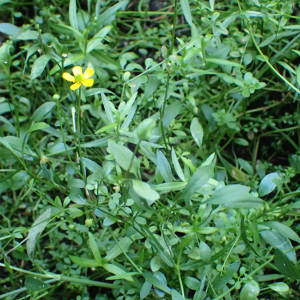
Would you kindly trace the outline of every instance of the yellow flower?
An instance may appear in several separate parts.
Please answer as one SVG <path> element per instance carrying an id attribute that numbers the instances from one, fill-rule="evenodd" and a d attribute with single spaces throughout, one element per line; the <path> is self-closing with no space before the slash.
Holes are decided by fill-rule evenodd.
<path id="1" fill-rule="evenodd" d="M 83 74 L 82 72 L 82 68 L 79 66 L 74 66 L 72 70 L 72 71 L 74 75 L 73 77 L 71 74 L 65 72 L 62 76 L 65 80 L 75 83 L 70 86 L 71 91 L 72 90 L 74 90 L 78 89 L 81 85 L 87 86 L 89 87 L 93 85 L 94 81 L 94 79 L 89 79 L 94 73 L 94 72 L 91 68 L 87 68 L 85 72 Z"/>

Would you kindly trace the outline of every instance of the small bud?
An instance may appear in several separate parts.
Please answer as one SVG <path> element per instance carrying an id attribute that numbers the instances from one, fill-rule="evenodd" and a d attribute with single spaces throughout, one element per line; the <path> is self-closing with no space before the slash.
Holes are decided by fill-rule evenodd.
<path id="1" fill-rule="evenodd" d="M 85 220 L 85 224 L 88 228 L 89 227 L 93 226 L 93 219 L 87 219 Z"/>
<path id="2" fill-rule="evenodd" d="M 63 58 L 67 58 L 69 56 L 65 53 L 63 53 L 62 56 Z"/>
<path id="3" fill-rule="evenodd" d="M 37 50 L 40 55 L 42 52 L 42 51 L 43 50 L 39 49 Z"/>
<path id="4" fill-rule="evenodd" d="M 41 158 L 40 162 L 43 164 L 46 164 L 48 162 L 48 158 L 46 156 L 42 155 Z"/>
<path id="5" fill-rule="evenodd" d="M 138 125 L 137 130 L 137 134 L 139 139 L 142 140 L 148 140 L 152 137 L 154 129 L 155 129 L 156 124 L 154 119 L 150 118 L 144 120 Z"/>
<path id="6" fill-rule="evenodd" d="M 6 61 L 4 61 L 5 66 L 7 64 L 9 63 Z"/>
<path id="7" fill-rule="evenodd" d="M 60 99 L 60 95 L 56 94 L 53 95 L 53 100 L 58 101 Z"/>
<path id="8" fill-rule="evenodd" d="M 68 227 L 70 230 L 74 230 L 75 226 L 74 224 L 69 224 Z"/>

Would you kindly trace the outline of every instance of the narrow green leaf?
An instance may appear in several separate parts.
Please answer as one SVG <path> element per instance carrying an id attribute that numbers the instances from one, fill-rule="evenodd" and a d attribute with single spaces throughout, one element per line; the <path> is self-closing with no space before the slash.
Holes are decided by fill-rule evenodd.
<path id="1" fill-rule="evenodd" d="M 43 122 L 38 122 L 36 123 L 32 126 L 29 128 L 28 133 L 35 131 L 44 129 L 50 127 L 47 123 Z"/>
<path id="2" fill-rule="evenodd" d="M 31 229 L 29 230 L 27 244 L 27 252 L 29 257 L 32 257 L 32 254 L 34 250 L 38 236 L 45 228 L 48 222 L 50 221 L 51 210 L 49 207 L 44 213 L 40 215 L 32 225 Z"/>
<path id="3" fill-rule="evenodd" d="M 34 291 L 38 292 L 48 288 L 52 286 L 51 285 L 47 283 L 40 280 L 36 279 L 32 277 L 26 276 L 25 281 L 25 287 L 30 291 Z"/>
<path id="4" fill-rule="evenodd" d="M 47 102 L 43 104 L 34 112 L 34 113 L 31 118 L 32 121 L 36 122 L 40 121 L 45 118 L 45 117 L 52 109 L 56 104 L 55 102 Z"/>
<path id="5" fill-rule="evenodd" d="M 152 286 L 152 284 L 148 281 L 146 279 L 140 291 L 140 298 L 143 299 L 147 297 L 151 290 Z"/>
<path id="6" fill-rule="evenodd" d="M 133 152 L 124 146 L 118 144 L 114 141 L 113 140 L 109 140 L 108 145 L 109 150 L 113 155 L 115 159 L 115 160 L 120 166 L 120 167 L 126 171 L 129 170 L 129 171 L 137 176 L 139 163 L 136 157 L 137 156 L 134 156 Z M 130 166 L 132 158 L 133 158 L 132 165 L 133 166 Z"/>
<path id="7" fill-rule="evenodd" d="M 139 272 L 129 272 L 125 273 L 112 276 L 106 278 L 106 280 L 117 280 L 122 279 L 132 282 L 134 282 L 134 278 L 133 280 L 132 276 L 140 274 Z"/>
<path id="8" fill-rule="evenodd" d="M 187 185 L 183 191 L 182 196 L 183 198 L 187 198 L 198 190 L 205 184 L 206 184 L 209 179 L 213 177 L 214 173 L 214 171 L 212 167 L 210 166 L 206 166 L 199 168 L 193 175 L 190 179 Z"/>
<path id="9" fill-rule="evenodd" d="M 109 124 L 101 128 L 94 133 L 97 134 L 108 131 L 108 130 L 113 129 L 119 124 L 117 123 L 113 123 Z"/>
<path id="10" fill-rule="evenodd" d="M 102 260 L 98 245 L 94 236 L 91 232 L 87 233 L 89 234 L 89 243 L 94 257 L 96 261 L 100 264 L 102 263 Z"/>
<path id="11" fill-rule="evenodd" d="M 250 244 L 247 237 L 244 224 L 244 216 L 242 216 L 241 221 L 240 228 L 241 226 L 241 235 L 243 240 L 248 248 L 252 250 L 257 256 L 260 256 L 256 251 Z"/>
<path id="12" fill-rule="evenodd" d="M 200 149 L 201 149 L 203 137 L 203 129 L 200 123 L 199 123 L 197 118 L 194 118 L 191 123 L 191 127 L 190 128 L 192 135 L 196 143 Z"/>
<path id="13" fill-rule="evenodd" d="M 190 8 L 189 1 L 190 0 L 180 0 L 181 7 L 183 12 L 183 14 L 188 24 L 191 26 L 193 25 L 193 22 Z"/>
<path id="14" fill-rule="evenodd" d="M 243 66 L 241 64 L 227 60 L 223 59 L 213 58 L 206 58 L 205 61 L 208 62 L 214 63 L 220 65 L 230 66 L 235 67 L 243 68 Z"/>
<path id="15" fill-rule="evenodd" d="M 299 243 L 300 243 L 300 239 L 296 232 L 294 230 L 287 226 L 283 224 L 276 221 L 268 221 L 261 224 L 264 225 L 265 225 L 275 230 L 279 233 L 287 238 L 295 241 Z"/>
<path id="16" fill-rule="evenodd" d="M 291 278 L 299 280 L 300 278 L 300 273 L 297 267 L 297 266 L 294 265 L 287 256 L 286 254 L 285 254 L 281 251 L 277 249 L 275 249 L 275 257 L 274 261 L 275 265 L 279 271 L 279 272 L 288 277 Z"/>
<path id="17" fill-rule="evenodd" d="M 172 162 L 174 166 L 176 172 L 179 178 L 183 181 L 185 181 L 185 177 L 181 167 L 178 160 L 175 150 L 172 148 L 171 152 Z"/>
<path id="18" fill-rule="evenodd" d="M 171 289 L 165 284 L 160 280 L 151 274 L 151 273 L 147 271 L 142 274 L 145 279 L 147 280 L 157 288 L 166 293 L 171 294 Z"/>
<path id="19" fill-rule="evenodd" d="M 298 87 L 300 87 L 300 65 L 299 65 L 296 71 L 296 75 Z"/>
<path id="20" fill-rule="evenodd" d="M 41 75 L 44 70 L 46 67 L 49 61 L 52 57 L 52 56 L 48 54 L 44 54 L 35 61 L 32 68 L 30 76 L 30 79 L 34 79 Z"/>
<path id="21" fill-rule="evenodd" d="M 106 96 L 104 93 L 101 93 L 101 95 L 103 103 L 107 117 L 110 123 L 115 123 L 115 120 L 110 106 Z"/>
<path id="22" fill-rule="evenodd" d="M 148 205 L 152 205 L 154 202 L 160 198 L 160 196 L 155 190 L 151 188 L 149 184 L 138 180 L 132 180 L 133 188 L 137 195 L 139 195 L 139 196 L 147 201 Z"/>
<path id="23" fill-rule="evenodd" d="M 104 24 L 106 20 L 107 20 L 114 15 L 115 15 L 116 12 L 127 5 L 129 1 L 130 0 L 124 0 L 122 1 L 121 1 L 109 8 L 104 12 L 97 18 L 97 26 Z"/>
<path id="24" fill-rule="evenodd" d="M 168 161 L 161 151 L 159 150 L 157 150 L 157 166 L 162 176 L 167 183 L 173 181 L 173 177 L 172 173 L 171 168 Z"/>
<path id="25" fill-rule="evenodd" d="M 69 17 L 70 23 L 73 29 L 78 30 L 79 26 L 78 27 L 77 12 L 77 7 L 76 0 L 70 0 L 69 9 Z"/>
<path id="26" fill-rule="evenodd" d="M 94 259 L 90 259 L 82 257 L 74 256 L 70 255 L 69 258 L 76 264 L 83 267 L 88 267 L 92 268 L 94 267 L 98 267 L 100 266 L 99 262 L 98 262 Z"/>
<path id="27" fill-rule="evenodd" d="M 95 49 L 100 45 L 102 41 L 113 27 L 114 26 L 110 25 L 103 28 L 88 42 L 87 47 L 87 53 L 89 53 Z"/>
<path id="28" fill-rule="evenodd" d="M 123 237 L 125 238 L 121 238 L 120 242 L 119 240 L 119 245 L 117 244 L 111 249 L 107 252 L 106 258 L 108 262 L 109 261 L 115 258 L 121 254 L 122 253 L 123 253 L 121 249 L 120 248 L 121 246 L 124 252 L 127 252 L 129 248 L 129 246 L 133 243 L 132 240 L 128 237 Z M 120 247 L 119 246 L 120 244 Z"/>
<path id="29" fill-rule="evenodd" d="M 280 251 L 285 252 L 285 256 L 292 262 L 296 265 L 297 261 L 296 254 L 294 250 L 291 250 L 293 247 L 291 243 L 286 236 L 281 235 L 281 234 L 276 231 L 270 230 L 264 230 L 260 232 L 260 233 L 263 239 L 275 248 L 279 249 Z"/>

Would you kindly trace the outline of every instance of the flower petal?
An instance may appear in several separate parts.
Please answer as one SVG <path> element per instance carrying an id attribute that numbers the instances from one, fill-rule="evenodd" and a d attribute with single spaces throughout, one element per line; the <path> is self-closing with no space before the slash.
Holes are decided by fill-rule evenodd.
<path id="1" fill-rule="evenodd" d="M 85 79 L 87 80 L 83 80 L 82 83 L 83 85 L 89 87 L 93 85 L 94 81 L 94 79 Z"/>
<path id="2" fill-rule="evenodd" d="M 76 83 L 70 86 L 70 89 L 73 90 L 74 90 L 78 89 L 81 85 L 81 83 L 79 82 Z"/>
<path id="3" fill-rule="evenodd" d="M 87 79 L 91 77 L 94 73 L 93 69 L 89 68 L 88 67 L 84 73 L 84 76 L 83 74 L 84 79 Z"/>
<path id="4" fill-rule="evenodd" d="M 62 76 L 65 80 L 69 81 L 74 82 L 74 76 L 70 75 L 70 74 L 65 72 L 65 73 L 62 74 Z"/>
<path id="5" fill-rule="evenodd" d="M 76 66 L 72 68 L 72 71 L 75 77 L 77 75 L 82 75 L 82 68 L 80 66 Z"/>

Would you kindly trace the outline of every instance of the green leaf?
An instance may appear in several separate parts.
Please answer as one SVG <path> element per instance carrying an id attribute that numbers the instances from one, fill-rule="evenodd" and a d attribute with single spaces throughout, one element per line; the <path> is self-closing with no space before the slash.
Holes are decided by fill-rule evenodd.
<path id="1" fill-rule="evenodd" d="M 110 105 L 108 100 L 107 99 L 106 95 L 103 92 L 101 95 L 103 103 L 107 117 L 110 123 L 115 123 L 115 121 Z"/>
<path id="2" fill-rule="evenodd" d="M 72 217 L 70 218 L 77 218 L 82 216 L 83 215 L 83 211 L 80 209 L 75 207 L 71 207 L 67 209 L 67 213 Z"/>
<path id="3" fill-rule="evenodd" d="M 287 238 L 295 241 L 299 243 L 300 243 L 300 239 L 296 232 L 294 230 L 287 226 L 283 224 L 276 221 L 268 221 L 261 224 L 264 225 L 265 225 L 275 230 L 279 233 Z"/>
<path id="4" fill-rule="evenodd" d="M 185 299 L 177 290 L 173 289 L 171 291 L 172 300 L 185 300 Z"/>
<path id="5" fill-rule="evenodd" d="M 212 284 L 215 291 L 220 291 L 232 278 L 239 268 L 240 264 L 240 262 L 235 262 L 233 263 L 232 263 L 228 266 L 225 268 L 224 272 L 218 274 L 213 281 L 213 283 Z M 209 294 L 213 294 L 211 290 Z"/>
<path id="6" fill-rule="evenodd" d="M 35 131 L 44 129 L 50 127 L 47 123 L 43 122 L 38 122 L 36 123 L 29 128 L 28 133 Z"/>
<path id="7" fill-rule="evenodd" d="M 155 190 L 151 188 L 149 184 L 138 180 L 132 180 L 133 188 L 137 195 L 139 195 L 139 196 L 147 201 L 148 205 L 152 205 L 154 202 L 160 198 L 160 196 Z"/>
<path id="8" fill-rule="evenodd" d="M 147 271 L 142 274 L 145 279 L 147 280 L 157 288 L 166 293 L 171 294 L 171 289 L 164 283 L 156 277 L 151 274 L 151 273 Z"/>
<path id="9" fill-rule="evenodd" d="M 140 298 L 143 299 L 147 297 L 151 290 L 152 286 L 152 284 L 148 281 L 146 279 L 140 291 Z"/>
<path id="10" fill-rule="evenodd" d="M 264 240 L 274 247 L 285 253 L 285 255 L 289 260 L 295 264 L 296 264 L 297 261 L 295 251 L 290 249 L 294 248 L 292 246 L 292 245 L 286 236 L 282 235 L 276 231 L 270 230 L 265 230 L 260 232 L 260 233 Z M 287 251 L 290 250 L 292 251 Z"/>
<path id="11" fill-rule="evenodd" d="M 296 75 L 298 87 L 300 87 L 300 65 L 299 65 L 296 71 Z"/>
<path id="12" fill-rule="evenodd" d="M 16 36 L 23 32 L 22 29 L 12 24 L 8 23 L 1 23 L 0 26 L 0 32 L 1 32 L 7 35 L 12 36 Z"/>
<path id="13" fill-rule="evenodd" d="M 69 9 L 69 17 L 70 23 L 73 29 L 78 30 L 78 26 L 77 13 L 77 7 L 76 0 L 70 0 Z"/>
<path id="14" fill-rule="evenodd" d="M 125 253 L 126 252 L 127 252 L 130 246 L 133 242 L 132 241 L 129 237 L 123 237 L 125 238 L 121 238 L 120 242 L 119 240 L 119 245 L 117 244 L 112 248 L 108 251 L 106 257 L 105 257 L 107 261 L 109 261 L 115 258 L 121 254 L 122 253 L 123 253 L 121 249 L 119 248 L 121 247 Z M 120 247 L 119 246 L 120 244 Z"/>
<path id="15" fill-rule="evenodd" d="M 272 284 L 271 285 L 270 283 L 269 288 L 279 293 L 284 293 L 289 291 L 289 286 L 283 282 L 277 282 Z"/>
<path id="16" fill-rule="evenodd" d="M 241 221 L 240 228 L 241 226 L 241 235 L 243 240 L 248 248 L 249 248 L 258 256 L 260 256 L 256 251 L 250 244 L 247 237 L 244 224 L 244 216 L 242 216 Z"/>
<path id="17" fill-rule="evenodd" d="M 89 41 L 87 45 L 87 49 L 86 52 L 89 53 L 95 49 L 98 48 L 102 41 L 113 27 L 114 26 L 110 25 L 103 28 Z"/>
<path id="18" fill-rule="evenodd" d="M 232 202 L 238 201 L 244 196 L 248 194 L 250 190 L 250 187 L 242 185 L 235 184 L 233 185 L 228 185 L 222 188 L 217 190 L 207 201 L 203 202 L 203 204 L 226 204 Z"/>
<path id="19" fill-rule="evenodd" d="M 299 280 L 300 278 L 300 273 L 297 266 L 293 264 L 287 256 L 286 254 L 285 254 L 281 251 L 277 249 L 275 249 L 275 254 L 274 263 L 277 268 L 279 271 L 279 272 L 288 277 L 291 278 Z"/>
<path id="20" fill-rule="evenodd" d="M 187 198 L 197 191 L 198 190 L 205 184 L 206 184 L 209 179 L 213 177 L 214 173 L 214 169 L 210 166 L 203 166 L 205 167 L 200 167 L 193 175 L 190 179 L 182 194 L 182 198 Z"/>
<path id="21" fill-rule="evenodd" d="M 205 262 L 210 262 L 211 258 L 211 248 L 203 241 L 201 241 L 199 247 L 201 259 Z"/>
<path id="22" fill-rule="evenodd" d="M 94 133 L 97 134 L 108 131 L 109 130 L 113 129 L 117 127 L 118 123 L 113 123 L 109 124 L 101 128 Z"/>
<path id="23" fill-rule="evenodd" d="M 197 118 L 194 118 L 191 123 L 191 127 L 190 128 L 192 135 L 196 143 L 200 149 L 201 149 L 203 137 L 203 129 L 200 123 L 199 123 Z"/>
<path id="24" fill-rule="evenodd" d="M 168 161 L 161 151 L 159 150 L 157 150 L 157 166 L 162 176 L 167 183 L 171 182 L 173 181 L 173 177 L 172 173 L 171 168 Z"/>
<path id="25" fill-rule="evenodd" d="M 137 135 L 139 140 L 150 140 L 153 134 L 156 124 L 155 120 L 151 118 L 148 118 L 144 120 L 138 125 L 137 129 Z"/>
<path id="26" fill-rule="evenodd" d="M 134 278 L 133 280 L 132 276 L 140 274 L 139 272 L 128 272 L 126 273 L 127 272 L 120 274 L 112 276 L 106 278 L 106 280 L 116 280 L 123 279 L 127 280 L 131 282 L 134 282 Z"/>
<path id="27" fill-rule="evenodd" d="M 49 61 L 52 57 L 51 55 L 47 54 L 45 54 L 38 58 L 34 63 L 31 71 L 30 78 L 31 79 L 33 80 L 34 79 L 41 75 L 42 73 L 46 67 Z"/>
<path id="28" fill-rule="evenodd" d="M 99 262 L 98 262 L 94 259 L 90 259 L 82 257 L 74 256 L 70 255 L 69 257 L 72 261 L 73 262 L 78 265 L 84 267 L 88 267 L 93 268 L 98 267 L 100 266 Z"/>
<path id="29" fill-rule="evenodd" d="M 189 1 L 190 0 L 180 0 L 180 2 L 183 14 L 188 24 L 191 26 L 193 25 L 193 22 L 190 8 Z"/>
<path id="30" fill-rule="evenodd" d="M 93 173 L 97 173 L 102 175 L 103 177 L 104 173 L 103 168 L 100 166 L 95 162 L 87 158 L 83 158 L 85 157 L 81 158 L 81 159 L 84 163 L 85 167 L 91 171 Z"/>
<path id="31" fill-rule="evenodd" d="M 174 166 L 176 172 L 179 178 L 183 181 L 185 181 L 185 177 L 181 167 L 179 163 L 178 158 L 177 158 L 175 150 L 172 147 L 171 154 L 172 158 L 172 162 Z"/>
<path id="32" fill-rule="evenodd" d="M 7 271 L 11 274 L 13 274 L 13 270 L 12 269 L 5 258 L 4 259 L 4 264 Z"/>
<path id="33" fill-rule="evenodd" d="M 44 213 L 40 215 L 32 225 L 31 229 L 29 230 L 27 244 L 27 252 L 29 257 L 32 258 L 32 256 L 31 256 L 34 250 L 38 236 L 38 235 L 42 233 L 49 221 L 50 221 L 51 210 L 49 207 Z"/>
<path id="34" fill-rule="evenodd" d="M 184 248 L 196 237 L 194 232 L 187 234 L 181 241 L 178 245 L 176 249 L 178 250 L 182 250 Z"/>
<path id="35" fill-rule="evenodd" d="M 91 232 L 87 233 L 89 234 L 89 243 L 94 257 L 96 261 L 100 264 L 102 263 L 102 260 L 98 245 L 94 236 Z"/>
<path id="36" fill-rule="evenodd" d="M 274 178 L 279 179 L 279 175 L 275 172 L 273 173 L 271 173 L 265 176 L 260 183 L 259 188 L 259 196 L 261 197 L 266 195 L 270 193 L 276 188 L 276 184 L 273 181 Z"/>
<path id="37" fill-rule="evenodd" d="M 214 63 L 218 65 L 222 65 L 236 67 L 243 68 L 243 66 L 241 64 L 227 60 L 223 59 L 213 58 L 206 58 L 205 61 L 208 62 Z"/>
<path id="38" fill-rule="evenodd" d="M 31 40 L 37 40 L 39 37 L 39 35 L 37 31 L 29 30 L 25 30 L 27 31 L 21 32 L 17 37 L 16 35 L 15 40 L 20 40 L 24 41 Z"/>
<path id="39" fill-rule="evenodd" d="M 184 189 L 187 184 L 186 182 L 171 182 L 169 183 L 165 183 L 153 186 L 152 185 L 152 189 L 153 189 L 159 192 L 166 193 L 172 191 L 178 191 Z"/>
<path id="40" fill-rule="evenodd" d="M 249 281 L 251 282 L 245 284 L 242 289 L 240 295 L 240 300 L 257 300 L 257 296 L 258 296 L 260 290 L 259 286 L 257 282 L 253 280 Z"/>
<path id="41" fill-rule="evenodd" d="M 34 112 L 34 113 L 31 118 L 32 121 L 36 122 L 40 121 L 45 118 L 45 117 L 52 109 L 56 104 L 55 102 L 47 102 L 43 104 Z"/>
<path id="42" fill-rule="evenodd" d="M 32 277 L 26 276 L 25 279 L 25 287 L 30 291 L 34 291 L 38 292 L 51 287 L 51 285 L 47 283 L 40 280 L 36 279 Z"/>
<path id="43" fill-rule="evenodd" d="M 159 270 L 162 264 L 162 258 L 161 260 L 160 256 L 157 256 L 157 255 L 153 257 L 150 262 L 150 267 L 153 273 L 154 272 L 155 272 Z"/>
<path id="44" fill-rule="evenodd" d="M 113 140 L 109 140 L 108 142 L 108 146 L 109 150 L 113 155 L 115 160 L 120 166 L 120 167 L 126 171 L 129 170 L 129 171 L 137 176 L 138 172 L 138 167 L 139 163 L 137 158 L 134 156 L 133 152 L 124 146 L 118 144 L 114 141 Z M 130 169 L 130 164 L 133 157 L 132 165 Z"/>
<path id="45" fill-rule="evenodd" d="M 123 0 L 125 1 L 121 1 L 109 8 L 104 12 L 97 18 L 97 26 L 104 24 L 106 20 L 107 20 L 111 17 L 114 16 L 117 11 L 124 7 L 128 4 L 129 0 Z"/>

